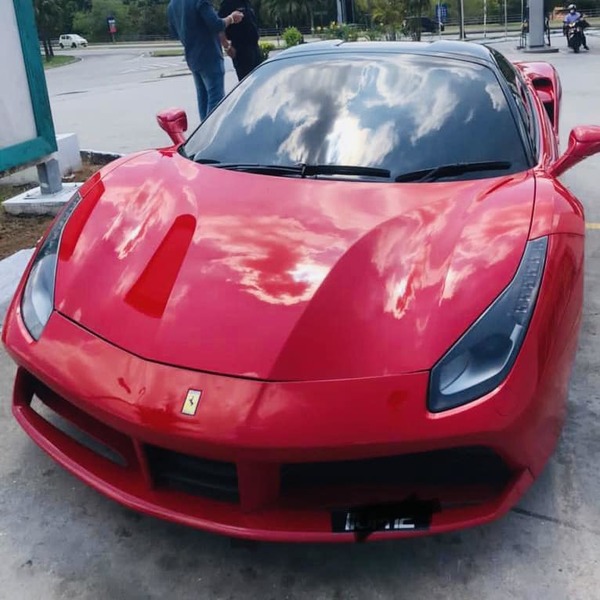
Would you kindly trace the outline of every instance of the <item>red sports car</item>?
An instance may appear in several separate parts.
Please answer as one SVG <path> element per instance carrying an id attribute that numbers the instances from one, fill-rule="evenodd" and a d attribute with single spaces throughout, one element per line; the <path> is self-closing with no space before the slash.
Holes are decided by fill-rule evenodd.
<path id="1" fill-rule="evenodd" d="M 105 495 L 144 513 L 231 536 L 265 540 L 346 541 L 413 536 L 476 525 L 499 517 L 514 505 L 537 476 L 554 449 L 561 428 L 582 308 L 584 218 L 581 204 L 556 180 L 559 174 L 600 149 L 600 126 L 573 129 L 566 152 L 559 156 L 557 137 L 561 90 L 555 69 L 545 62 L 512 64 L 496 51 L 476 44 L 439 41 L 432 43 L 314 43 L 284 52 L 262 65 L 236 87 L 186 141 L 184 112 L 168 111 L 158 116 L 174 145 L 125 157 L 104 168 L 81 187 L 41 240 L 7 314 L 2 340 L 17 364 L 13 412 L 25 431 L 62 466 Z"/>

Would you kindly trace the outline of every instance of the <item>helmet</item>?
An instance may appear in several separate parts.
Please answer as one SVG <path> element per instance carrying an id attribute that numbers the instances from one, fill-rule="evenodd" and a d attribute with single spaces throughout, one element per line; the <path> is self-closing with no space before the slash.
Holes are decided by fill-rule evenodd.
<path id="1" fill-rule="evenodd" d="M 568 6 L 568 10 L 571 11 L 576 11 L 577 8 L 575 4 L 571 4 Z"/>

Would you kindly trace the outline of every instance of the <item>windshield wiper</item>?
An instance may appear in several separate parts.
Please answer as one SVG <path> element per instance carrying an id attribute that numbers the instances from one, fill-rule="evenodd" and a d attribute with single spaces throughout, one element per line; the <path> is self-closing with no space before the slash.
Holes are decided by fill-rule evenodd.
<path id="1" fill-rule="evenodd" d="M 193 162 L 209 165 L 217 168 L 263 174 L 284 175 L 289 175 L 302 176 L 302 166 L 289 165 L 268 165 L 256 163 L 226 163 L 215 159 L 198 157 Z"/>
<path id="2" fill-rule="evenodd" d="M 508 161 L 484 161 L 480 162 L 469 162 L 448 164 L 430 168 L 409 172 L 399 175 L 395 178 L 395 182 L 422 182 L 433 181 L 440 178 L 459 175 L 470 172 L 485 171 L 506 170 L 510 168 L 512 163 Z"/>
<path id="3" fill-rule="evenodd" d="M 348 165 L 310 164 L 300 163 L 298 166 L 302 168 L 302 176 L 327 175 L 337 175 L 360 176 L 380 178 L 389 178 L 391 174 L 389 170 L 380 168 L 361 166 Z"/>
<path id="4" fill-rule="evenodd" d="M 220 163 L 220 161 L 215 159 L 198 157 L 194 157 L 193 160 L 197 163 L 202 164 L 215 165 Z"/>
<path id="5" fill-rule="evenodd" d="M 302 163 L 294 165 L 284 165 L 249 163 L 224 163 L 214 159 L 204 158 L 199 157 L 194 159 L 197 163 L 206 164 L 219 168 L 255 173 L 279 175 L 292 175 L 304 178 L 319 175 L 337 175 L 358 176 L 380 178 L 389 178 L 391 174 L 389 170 L 378 168 L 361 166 L 318 164 L 314 165 Z"/>

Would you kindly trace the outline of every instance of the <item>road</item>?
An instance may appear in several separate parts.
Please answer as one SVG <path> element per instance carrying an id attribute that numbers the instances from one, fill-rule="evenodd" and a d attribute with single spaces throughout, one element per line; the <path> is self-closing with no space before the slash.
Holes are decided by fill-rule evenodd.
<path id="1" fill-rule="evenodd" d="M 77 133 L 81 148 L 126 153 L 150 147 L 163 146 L 167 141 L 166 135 L 157 126 L 155 116 L 160 110 L 176 106 L 184 108 L 188 113 L 190 131 L 198 125 L 198 114 L 193 80 L 186 70 L 183 57 L 151 57 L 152 50 L 178 48 L 177 44 L 170 43 L 163 45 L 107 45 L 63 52 L 79 57 L 80 62 L 47 71 L 46 75 L 55 128 L 58 133 Z M 227 92 L 238 82 L 230 58 L 225 59 L 226 74 L 225 85 Z M 563 46 L 562 36 L 553 36 L 553 44 Z M 505 47 L 516 46 L 517 38 L 513 38 Z M 593 38 L 599 32 L 590 32 L 590 36 L 600 44 L 600 37 Z M 502 36 L 497 32 L 491 32 L 490 36 Z M 579 67 L 587 59 L 582 55 Z M 437 36 L 425 36 L 435 40 Z"/>
<path id="2" fill-rule="evenodd" d="M 67 52 L 82 59 L 74 64 L 46 71 L 46 77 L 55 127 L 58 133 L 77 133 L 81 148 L 126 153 L 150 147 L 164 146 L 168 140 L 166 134 L 159 129 L 155 117 L 160 110 L 176 106 L 184 108 L 188 113 L 190 129 L 195 128 L 199 120 L 193 79 L 187 70 L 183 57 L 152 57 L 151 52 L 161 47 L 119 46 L 115 48 L 106 47 L 81 49 Z M 226 92 L 238 82 L 231 61 L 228 57 L 225 62 L 226 72 Z"/>
<path id="3" fill-rule="evenodd" d="M 63 598 L 136 600 L 145 598 L 270 599 L 352 599 L 503 600 L 510 598 L 530 600 L 594 600 L 600 598 L 600 394 L 600 230 L 590 226 L 600 222 L 600 197 L 597 184 L 600 161 L 599 154 L 571 170 L 563 180 L 584 202 L 588 224 L 584 320 L 570 390 L 568 419 L 557 451 L 542 475 L 517 508 L 497 522 L 471 530 L 428 538 L 352 546 L 245 544 L 135 514 L 100 496 L 58 467 L 26 437 L 9 414 L 9 396 L 14 367 L 0 350 L 0 519 L 0 599 L 59 599 Z M 143 98 L 149 126 L 139 129 L 139 146 L 153 144 L 153 111 L 161 104 L 179 104 L 193 109 L 193 83 L 186 76 L 158 82 L 156 76 L 164 67 L 142 70 L 154 61 L 131 53 L 128 60 L 89 52 L 85 61 L 49 76 L 55 116 L 63 118 L 60 93 L 79 90 L 87 95 L 72 94 L 70 100 L 82 117 L 92 107 L 102 119 L 82 131 L 83 143 L 93 143 L 94 127 L 105 130 L 106 142 L 119 139 L 118 112 L 122 111 L 125 124 L 131 123 L 132 111 L 124 106 Z M 564 91 L 561 136 L 564 146 L 571 126 L 600 121 L 597 105 L 600 89 L 600 51 L 593 46 L 590 54 L 533 56 L 553 62 L 562 76 Z M 533 58 L 515 53 L 511 43 L 500 46 L 511 58 Z M 119 82 L 108 92 L 98 81 L 103 76 Z M 130 139 L 139 126 L 122 130 Z M 119 147 L 105 145 L 106 150 L 124 149 L 128 142 Z"/>

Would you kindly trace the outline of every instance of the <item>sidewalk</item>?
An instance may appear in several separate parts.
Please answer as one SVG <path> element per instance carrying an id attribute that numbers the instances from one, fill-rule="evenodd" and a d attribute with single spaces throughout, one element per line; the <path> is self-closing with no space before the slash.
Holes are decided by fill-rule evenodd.
<path id="1" fill-rule="evenodd" d="M 22 274 L 29 261 L 34 249 L 26 249 L 18 252 L 0 261 L 0 331 L 2 330 L 2 326 L 5 314 L 9 304 L 16 289 Z"/>

